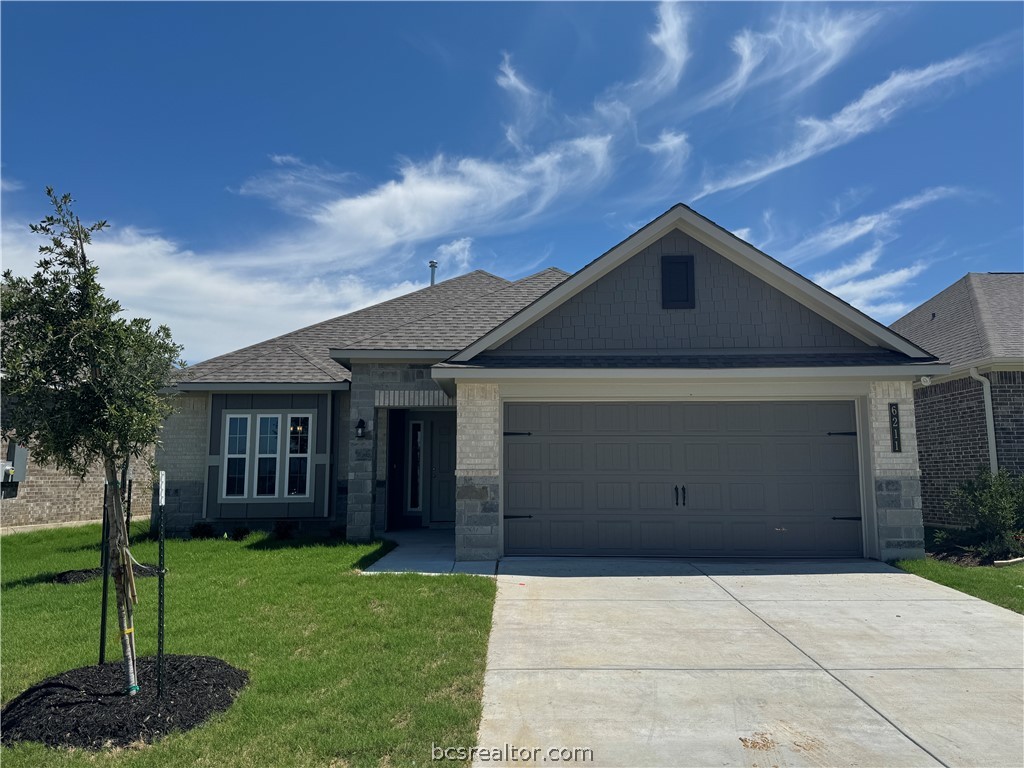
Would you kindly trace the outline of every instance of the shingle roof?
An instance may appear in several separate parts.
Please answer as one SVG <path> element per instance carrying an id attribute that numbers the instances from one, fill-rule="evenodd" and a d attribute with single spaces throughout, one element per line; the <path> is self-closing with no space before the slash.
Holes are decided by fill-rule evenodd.
<path id="1" fill-rule="evenodd" d="M 1024 273 L 969 273 L 961 279 L 892 324 L 892 329 L 956 367 L 995 358 L 1024 358 Z"/>
<path id="2" fill-rule="evenodd" d="M 355 312 L 330 319 L 200 363 L 187 369 L 188 384 L 227 383 L 285 383 L 306 384 L 343 382 L 350 380 L 349 371 L 329 355 L 332 348 L 372 349 L 458 349 L 493 327 L 481 328 L 486 322 L 498 323 L 566 278 L 566 273 L 552 268 L 515 282 L 478 270 Z"/>
<path id="3" fill-rule="evenodd" d="M 584 356 L 562 355 L 481 355 L 466 363 L 439 363 L 436 368 L 469 369 L 570 369 L 579 368 L 612 369 L 733 369 L 756 368 L 843 367 L 893 365 L 910 365 L 922 362 L 888 349 L 862 352 L 819 352 L 772 354 L 716 354 L 646 355 L 594 355 Z"/>
<path id="4" fill-rule="evenodd" d="M 351 344 L 338 345 L 352 350 L 437 349 L 460 350 L 569 277 L 568 273 L 556 268 L 548 269 L 508 285 L 496 291 L 477 296 L 464 303 L 447 307 L 431 315 L 422 317 Z"/>

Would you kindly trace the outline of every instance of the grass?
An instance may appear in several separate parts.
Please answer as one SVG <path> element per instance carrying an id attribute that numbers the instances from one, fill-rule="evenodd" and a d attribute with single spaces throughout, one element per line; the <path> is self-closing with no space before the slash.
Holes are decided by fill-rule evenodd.
<path id="1" fill-rule="evenodd" d="M 243 541 L 168 541 L 166 652 L 216 656 L 250 672 L 250 683 L 230 709 L 194 731 L 173 734 L 150 747 L 97 753 L 48 749 L 31 743 L 1 750 L 4 768 L 60 766 L 186 767 L 315 766 L 405 766 L 430 763 L 430 743 L 473 746 L 480 715 L 485 656 L 495 590 L 494 580 L 474 576 L 358 575 L 387 546 L 275 540 L 256 533 Z M 32 684 L 68 669 L 97 663 L 101 580 L 75 585 L 47 584 L 54 573 L 99 565 L 98 525 L 7 536 L 0 543 L 0 578 L 3 618 L 0 630 L 1 699 L 5 703 Z M 157 578 L 138 579 L 137 638 L 139 655 L 155 654 Z M 131 548 L 139 562 L 156 563 L 157 543 L 144 539 Z M 107 660 L 120 658 L 112 610 Z"/>
<path id="2" fill-rule="evenodd" d="M 944 585 L 1024 615 L 1024 564 L 997 568 L 990 566 L 978 566 L 970 567 L 929 559 L 900 561 L 896 565 L 903 570 Z"/>

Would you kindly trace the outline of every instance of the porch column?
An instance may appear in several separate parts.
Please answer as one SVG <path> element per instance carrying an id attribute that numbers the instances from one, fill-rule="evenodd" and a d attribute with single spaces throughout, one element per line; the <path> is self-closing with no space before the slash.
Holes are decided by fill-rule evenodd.
<path id="1" fill-rule="evenodd" d="M 876 381 L 871 383 L 868 398 L 868 406 L 870 425 L 872 475 L 880 560 L 887 561 L 924 558 L 924 534 L 921 497 L 921 486 L 912 381 Z M 890 408 L 893 402 L 898 407 L 900 451 L 893 451 Z"/>
<path id="2" fill-rule="evenodd" d="M 501 422 L 499 388 L 496 384 L 459 383 L 457 387 L 456 515 L 456 560 L 493 560 L 501 555 L 500 495 L 501 491 L 500 468 Z"/>
<path id="3" fill-rule="evenodd" d="M 357 542 L 368 541 L 373 538 L 372 523 L 374 504 L 375 478 L 375 454 L 374 447 L 376 436 L 374 382 L 369 370 L 364 370 L 365 366 L 353 365 L 350 395 L 350 407 L 349 434 L 342 436 L 342 443 L 348 446 L 348 482 L 346 540 Z M 365 424 L 364 438 L 355 438 L 355 428 L 361 418 Z"/>

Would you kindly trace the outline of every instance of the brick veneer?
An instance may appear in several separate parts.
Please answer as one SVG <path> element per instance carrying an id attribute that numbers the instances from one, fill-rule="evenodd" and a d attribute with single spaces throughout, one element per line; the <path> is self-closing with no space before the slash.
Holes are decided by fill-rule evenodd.
<path id="1" fill-rule="evenodd" d="M 457 395 L 456 512 L 456 559 L 461 560 L 486 560 L 498 558 L 501 552 L 500 487 L 500 448 L 502 439 L 499 388 L 496 384 L 459 383 Z"/>
<path id="2" fill-rule="evenodd" d="M 30 454 L 25 480 L 18 483 L 17 496 L 3 499 L 0 514 L 0 524 L 6 532 L 25 526 L 50 526 L 102 520 L 104 479 L 102 468 L 97 467 L 89 472 L 84 480 L 49 466 L 40 465 L 33 461 Z M 151 498 L 148 466 L 144 460 L 135 465 L 132 500 L 132 516 L 136 521 L 150 518 Z M 5 440 L 0 447 L 0 455 L 7 456 L 7 444 Z"/>
<path id="3" fill-rule="evenodd" d="M 174 399 L 175 411 L 165 422 L 156 454 L 157 469 L 166 471 L 167 485 L 166 501 L 167 531 L 177 534 L 187 533 L 195 521 L 203 517 L 203 496 L 208 444 L 208 407 L 209 395 L 205 393 L 182 393 Z"/>
<path id="4" fill-rule="evenodd" d="M 960 525 L 965 522 L 945 511 L 945 503 L 953 489 L 989 466 L 989 458 L 982 384 L 969 376 L 915 389 L 915 403 L 917 412 L 922 484 L 922 503 L 925 523 L 939 525 Z M 1024 371 L 1008 371 L 983 374 L 992 382 L 992 395 L 998 466 L 1014 473 L 1024 473 Z"/>

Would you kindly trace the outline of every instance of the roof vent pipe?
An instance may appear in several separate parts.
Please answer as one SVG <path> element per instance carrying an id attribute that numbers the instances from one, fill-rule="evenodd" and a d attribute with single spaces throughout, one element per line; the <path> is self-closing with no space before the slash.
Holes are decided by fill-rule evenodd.
<path id="1" fill-rule="evenodd" d="M 432 287 L 435 283 L 436 270 L 438 266 L 438 262 L 435 260 L 431 260 L 428 265 L 430 269 L 430 284 Z"/>
<path id="2" fill-rule="evenodd" d="M 990 379 L 980 376 L 976 367 L 972 367 L 969 371 L 970 377 L 982 384 L 985 413 L 990 471 L 993 475 L 998 472 L 998 464 L 994 425 L 994 418 Z"/>

